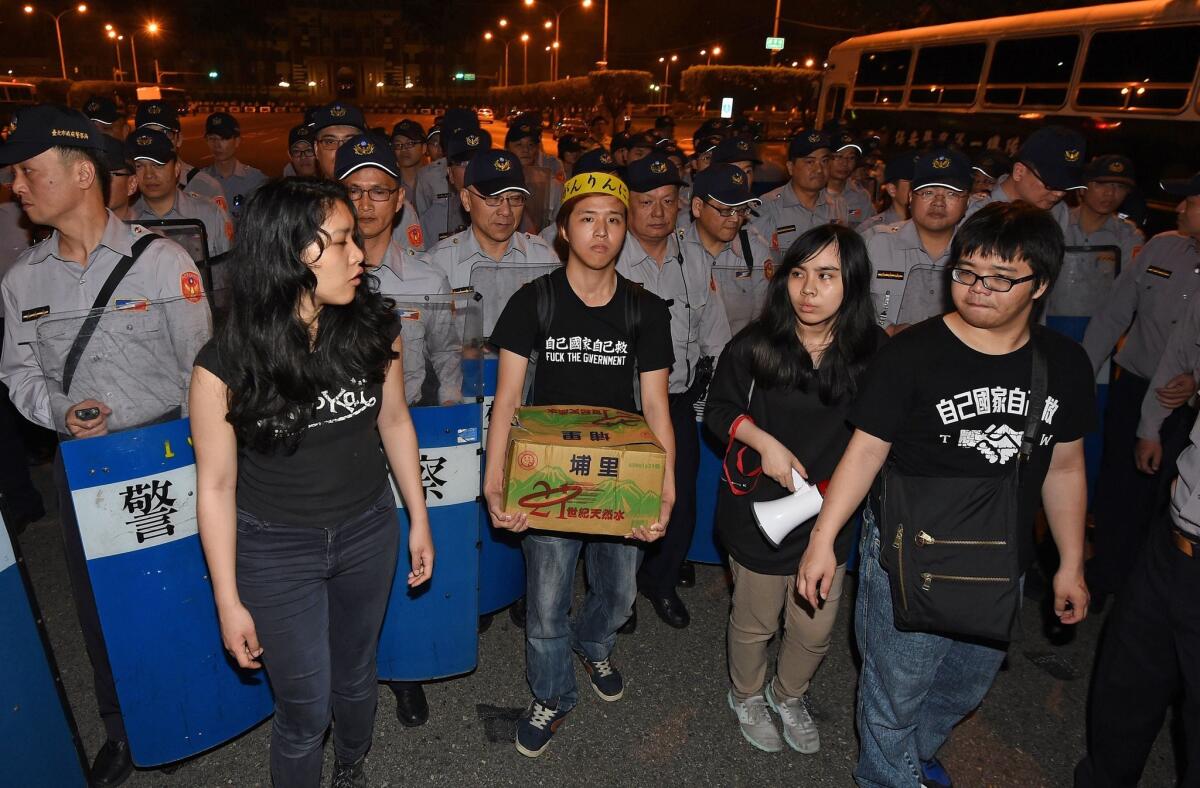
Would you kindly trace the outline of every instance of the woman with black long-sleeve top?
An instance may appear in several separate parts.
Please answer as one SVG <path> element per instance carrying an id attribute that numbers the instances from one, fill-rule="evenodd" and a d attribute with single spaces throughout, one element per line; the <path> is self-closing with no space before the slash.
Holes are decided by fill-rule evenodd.
<path id="1" fill-rule="evenodd" d="M 812 229 L 796 240 L 772 278 L 761 317 L 737 335 L 723 354 L 708 393 L 705 424 L 720 440 L 744 443 L 743 470 L 761 466 L 762 472 L 750 491 L 738 496 L 723 482 L 718 495 L 715 530 L 728 552 L 735 586 L 727 634 L 731 687 L 727 700 L 737 716 L 743 736 L 757 749 L 779 751 L 785 742 L 798 752 L 813 753 L 819 749 L 819 736 L 803 697 L 828 648 L 854 533 L 848 528 L 836 545 L 839 567 L 827 600 L 815 611 L 796 596 L 793 581 L 816 517 L 796 528 L 775 548 L 758 529 L 751 510 L 752 502 L 777 499 L 794 491 L 792 469 L 813 483 L 830 477 L 852 436 L 846 418 L 860 372 L 886 335 L 875 323 L 869 289 L 871 269 L 863 242 L 855 232 L 831 224 Z M 763 691 L 770 640 L 779 633 L 781 612 L 786 612 L 774 681 Z M 782 740 L 767 708 L 778 713 L 784 726 Z"/>

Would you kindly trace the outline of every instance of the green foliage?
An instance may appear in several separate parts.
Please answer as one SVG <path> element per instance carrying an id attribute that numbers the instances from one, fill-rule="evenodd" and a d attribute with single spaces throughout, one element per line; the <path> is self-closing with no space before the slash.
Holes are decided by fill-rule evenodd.
<path id="1" fill-rule="evenodd" d="M 553 81 L 547 81 L 502 88 L 494 87 L 489 89 L 490 100 L 499 106 L 518 107 L 553 107 L 565 109 L 571 107 L 588 108 L 599 105 L 613 117 L 619 117 L 624 111 L 626 104 L 646 100 L 653 77 L 649 72 L 628 70 L 593 71 L 586 76 Z"/>
<path id="2" fill-rule="evenodd" d="M 818 70 L 777 67 L 723 66 L 693 66 L 682 72 L 681 85 L 684 93 L 692 103 L 719 101 L 723 97 L 733 97 L 736 107 L 770 104 L 785 106 L 797 105 L 804 106 L 812 101 L 820 75 Z"/>
<path id="3" fill-rule="evenodd" d="M 619 118 L 624 112 L 625 107 L 628 103 L 645 101 L 649 93 L 649 87 L 653 80 L 652 74 L 646 71 L 630 70 L 606 70 L 590 72 L 587 78 L 591 85 L 595 104 L 599 104 L 611 118 Z"/>

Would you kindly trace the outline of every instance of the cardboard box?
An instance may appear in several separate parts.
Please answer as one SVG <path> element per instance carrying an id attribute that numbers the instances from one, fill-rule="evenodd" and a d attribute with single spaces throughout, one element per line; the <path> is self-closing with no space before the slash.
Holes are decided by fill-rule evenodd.
<path id="1" fill-rule="evenodd" d="M 519 407 L 514 419 L 506 455 L 504 507 L 507 512 L 525 511 L 533 528 L 574 533 L 624 536 L 658 521 L 667 457 L 642 416 L 616 409 L 582 406 Z"/>

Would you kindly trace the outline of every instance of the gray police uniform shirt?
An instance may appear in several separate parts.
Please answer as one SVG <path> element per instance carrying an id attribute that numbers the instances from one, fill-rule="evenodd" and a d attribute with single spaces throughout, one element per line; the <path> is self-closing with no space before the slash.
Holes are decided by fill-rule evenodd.
<path id="1" fill-rule="evenodd" d="M 1156 367 L 1141 405 L 1140 417 L 1136 433 L 1138 438 L 1155 441 L 1161 441 L 1160 432 L 1163 423 L 1173 411 L 1161 404 L 1155 394 L 1156 390 L 1165 386 L 1172 378 L 1185 373 L 1195 377 L 1200 369 L 1200 298 L 1188 305 L 1183 316 L 1171 331 L 1163 354 Z"/>
<path id="2" fill-rule="evenodd" d="M 204 168 L 202 172 L 214 178 L 222 187 L 227 210 L 235 221 L 239 218 L 242 209 L 253 192 L 260 186 L 268 180 L 267 176 L 258 169 L 237 161 L 232 174 L 227 177 L 221 176 L 215 164 Z"/>
<path id="3" fill-rule="evenodd" d="M 211 317 L 198 270 L 186 252 L 175 242 L 161 238 L 152 242 L 116 288 L 67 396 L 46 378 L 61 382 L 62 365 L 84 316 L 91 307 L 113 269 L 132 249 L 133 243 L 151 231 L 139 226 L 126 225 L 110 212 L 100 243 L 89 253 L 87 268 L 59 257 L 59 232 L 24 252 L 0 286 L 0 294 L 7 316 L 0 368 L 0 379 L 6 384 L 15 407 L 31 421 L 61 433 L 68 432 L 65 421 L 69 408 L 85 399 L 99 399 L 114 411 L 107 421 L 111 432 L 152 422 L 177 409 L 186 414 L 186 397 L 195 355 L 211 335 Z M 119 359 L 119 363 L 94 363 L 95 358 Z M 40 354 L 38 345 L 40 325 L 44 329 Z"/>
<path id="4" fill-rule="evenodd" d="M 727 315 L 711 269 L 701 257 L 689 257 L 680 254 L 680 242 L 686 231 L 677 231 L 668 238 L 668 249 L 664 262 L 661 266 L 644 248 L 632 233 L 627 233 L 616 267 L 618 272 L 631 281 L 643 284 L 647 290 L 668 303 L 675 361 L 669 375 L 669 393 L 683 393 L 692 385 L 699 358 L 709 356 L 717 358 L 730 340 L 731 334 Z"/>
<path id="5" fill-rule="evenodd" d="M 1115 357 L 1115 362 L 1130 372 L 1147 379 L 1153 375 L 1173 327 L 1183 318 L 1186 309 L 1200 294 L 1200 240 L 1173 231 L 1160 233 L 1149 241 L 1129 266 L 1125 266 L 1113 286 L 1110 296 L 1089 322 L 1082 344 L 1097 372 L 1112 351 L 1118 339 L 1128 329 L 1126 341 Z"/>
<path id="6" fill-rule="evenodd" d="M 1011 202 L 1016 199 L 1008 194 L 1004 187 L 1011 176 L 1003 174 L 997 181 L 989 194 L 978 194 L 970 197 L 964 219 L 968 219 L 985 206 L 994 202 Z M 1069 221 L 1069 208 L 1064 201 L 1059 201 L 1049 211 L 1063 230 L 1065 236 L 1068 231 Z"/>
<path id="7" fill-rule="evenodd" d="M 437 376 L 439 404 L 462 401 L 461 345 L 455 329 L 451 302 L 446 298 L 426 304 L 421 297 L 428 295 L 449 295 L 450 287 L 445 275 L 420 257 L 416 252 L 392 239 L 379 266 L 366 270 L 377 279 L 379 293 L 396 299 L 404 351 L 403 356 L 404 380 L 406 401 L 411 404 L 419 400 L 426 375 L 427 359 Z"/>
<path id="8" fill-rule="evenodd" d="M 1097 311 L 1108 297 L 1120 269 L 1131 264 L 1134 256 L 1144 242 L 1139 231 L 1114 215 L 1108 217 L 1098 230 L 1086 234 L 1079 224 L 1079 208 L 1068 210 L 1068 225 L 1063 235 L 1067 248 L 1062 267 L 1047 301 L 1046 314 L 1053 316 L 1089 317 Z M 1108 249 L 1089 252 L 1072 251 L 1070 247 L 1115 246 L 1116 250 Z"/>
<path id="9" fill-rule="evenodd" d="M 458 195 L 449 184 L 447 159 L 441 158 L 430 163 L 419 171 L 414 205 L 422 228 L 424 241 L 428 248 L 469 226 L 469 217 L 463 209 Z"/>
<path id="10" fill-rule="evenodd" d="M 298 175 L 292 163 L 290 161 L 284 166 L 281 177 L 294 177 Z"/>
<path id="11" fill-rule="evenodd" d="M 214 178 L 203 171 L 179 159 L 179 186 L 180 190 L 209 199 L 216 201 L 226 209 L 224 191 L 219 182 Z M 195 171 L 195 175 L 191 176 L 189 181 L 189 174 Z"/>
<path id="12" fill-rule="evenodd" d="M 472 228 L 468 228 L 436 244 L 425 256 L 425 260 L 448 278 L 451 288 L 456 289 L 474 286 L 482 297 L 482 336 L 488 337 L 509 297 L 519 284 L 515 282 L 505 282 L 504 292 L 492 292 L 491 282 L 499 282 L 495 274 L 472 274 L 478 266 L 497 267 L 505 265 L 557 265 L 561 264 L 554 252 L 539 236 L 518 232 L 513 234 L 500 260 L 494 260 L 483 252 Z M 528 279 L 535 278 L 543 272 L 530 270 Z"/>
<path id="13" fill-rule="evenodd" d="M 813 210 L 809 210 L 799 199 L 789 182 L 763 196 L 761 206 L 757 209 L 759 216 L 753 223 L 754 228 L 769 242 L 773 250 L 785 252 L 795 239 L 812 228 L 832 222 L 845 224 L 845 203 L 840 196 L 822 189 Z"/>
<path id="14" fill-rule="evenodd" d="M 162 216 L 155 213 L 141 196 L 130 207 L 131 221 L 152 220 L 192 219 L 201 221 L 205 229 L 209 259 L 225 253 L 231 248 L 233 229 L 229 218 L 222 206 L 215 202 L 186 192 L 178 192 L 172 209 Z"/>
<path id="15" fill-rule="evenodd" d="M 692 186 L 689 184 L 680 187 L 679 192 L 678 203 L 680 207 L 677 215 L 676 228 L 682 230 L 686 230 L 691 223 L 692 219 L 691 212 L 691 202 Z"/>
<path id="16" fill-rule="evenodd" d="M 687 258 L 701 261 L 711 270 L 725 308 L 731 334 L 735 335 L 759 315 L 765 301 L 767 286 L 774 267 L 770 250 L 759 234 L 744 226 L 742 231 L 747 233 L 752 259 L 749 263 L 744 257 L 741 233 L 723 247 L 714 258 L 703 245 L 694 222 L 683 234 L 681 241 L 681 253 Z"/>
<path id="17" fill-rule="evenodd" d="M 883 211 L 865 220 L 856 227 L 857 232 L 865 238 L 869 237 L 871 231 L 877 227 L 894 224 L 898 222 L 905 221 L 905 217 L 901 216 L 893 204 Z"/>
<path id="18" fill-rule="evenodd" d="M 0 283 L 25 250 L 29 248 L 31 238 L 30 229 L 23 220 L 23 212 L 19 204 L 15 202 L 0 203 Z M 0 301 L 0 320 L 4 319 L 3 305 Z"/>
<path id="19" fill-rule="evenodd" d="M 401 245 L 406 251 L 421 252 L 425 251 L 427 247 L 427 241 L 417 211 L 406 197 L 401 212 L 396 216 L 392 236 L 393 240 Z"/>
<path id="20" fill-rule="evenodd" d="M 1180 455 L 1177 461 L 1178 479 L 1171 497 L 1170 514 L 1176 527 L 1195 538 L 1200 538 L 1200 417 L 1191 429 L 1190 444 Z"/>
<path id="21" fill-rule="evenodd" d="M 853 180 L 848 180 L 843 191 L 836 194 L 843 202 L 845 206 L 845 222 L 848 227 L 855 228 L 875 213 L 875 207 L 869 192 L 863 187 Z"/>
<path id="22" fill-rule="evenodd" d="M 946 268 L 950 260 L 949 245 L 937 259 L 933 259 L 923 247 L 916 225 L 911 219 L 887 225 L 878 226 L 864 238 L 872 268 L 871 291 L 880 327 L 899 324 L 913 324 L 947 312 L 950 308 Z"/>

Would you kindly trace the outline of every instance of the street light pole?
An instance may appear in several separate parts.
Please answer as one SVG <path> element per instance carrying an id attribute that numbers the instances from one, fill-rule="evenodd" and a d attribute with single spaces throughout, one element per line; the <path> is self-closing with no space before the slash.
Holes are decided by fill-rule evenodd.
<path id="1" fill-rule="evenodd" d="M 665 108 L 669 108 L 669 91 L 670 87 L 669 78 L 671 63 L 678 61 L 678 55 L 673 53 L 669 58 L 664 56 L 659 58 L 659 61 L 665 64 L 664 78 L 662 87 L 663 89 L 663 103 Z"/>
<path id="2" fill-rule="evenodd" d="M 117 81 L 123 81 L 123 68 L 121 60 L 120 43 L 125 37 L 121 35 L 118 35 L 111 25 L 107 25 L 107 35 L 113 41 L 116 55 L 117 69 Z"/>
<path id="3" fill-rule="evenodd" d="M 131 53 L 133 64 L 134 79 L 135 83 L 140 82 L 140 78 L 138 70 L 135 39 L 137 30 L 130 34 Z M 156 22 L 149 22 L 145 28 L 146 32 L 152 35 L 157 34 L 159 27 Z"/>
<path id="4" fill-rule="evenodd" d="M 606 69 L 608 62 L 608 32 L 609 10 L 609 0 L 604 0 L 603 32 L 602 39 L 602 61 L 601 70 Z"/>
<path id="5" fill-rule="evenodd" d="M 524 52 L 523 55 L 523 80 L 522 85 L 528 85 L 528 44 L 530 37 L 528 33 L 522 33 L 521 38 Z"/>
<path id="6" fill-rule="evenodd" d="M 31 5 L 26 5 L 22 8 L 25 14 L 32 15 L 36 10 L 49 16 L 54 21 L 57 43 L 60 56 L 60 60 L 61 76 L 64 80 L 68 79 L 68 75 L 65 60 L 65 54 L 61 30 L 61 18 L 67 14 L 73 11 L 80 13 L 85 13 L 88 9 L 88 5 L 81 3 L 76 6 L 65 10 L 56 15 L 48 11 L 37 9 Z"/>
<path id="7" fill-rule="evenodd" d="M 772 37 L 778 37 L 779 33 L 779 26 L 781 11 L 781 0 L 776 0 Z M 769 65 L 774 66 L 777 53 L 777 50 L 771 50 Z"/>

